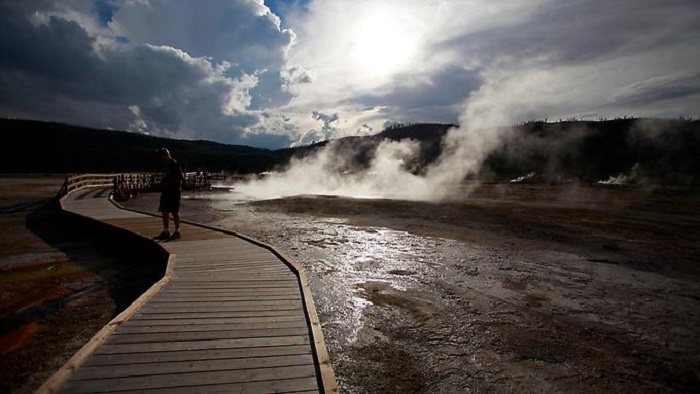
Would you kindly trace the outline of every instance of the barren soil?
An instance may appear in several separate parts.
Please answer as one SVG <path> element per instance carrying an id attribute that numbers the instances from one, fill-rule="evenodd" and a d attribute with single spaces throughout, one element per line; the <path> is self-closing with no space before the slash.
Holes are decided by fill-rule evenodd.
<path id="1" fill-rule="evenodd" d="M 700 392 L 700 193 L 538 185 L 486 185 L 455 201 L 438 203 L 353 199 L 328 196 L 307 196 L 243 203 L 232 192 L 186 193 L 183 217 L 244 233 L 277 246 L 305 265 L 327 344 L 342 393 L 407 393 L 528 392 L 604 393 Z M 144 195 L 127 203 L 133 207 L 153 211 L 157 205 L 155 195 Z"/>
<path id="2" fill-rule="evenodd" d="M 127 250 L 117 242 L 113 242 L 109 234 L 60 212 L 49 201 L 58 191 L 63 181 L 63 177 L 32 177 L 2 176 L 0 180 L 0 325 L 0 393 L 32 393 L 92 337 L 100 329 L 163 275 L 164 267 L 153 263 L 148 250 Z"/>

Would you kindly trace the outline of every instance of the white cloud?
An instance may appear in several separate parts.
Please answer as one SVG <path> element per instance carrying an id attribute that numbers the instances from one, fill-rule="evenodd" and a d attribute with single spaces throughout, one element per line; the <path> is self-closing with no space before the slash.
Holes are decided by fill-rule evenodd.
<path id="1" fill-rule="evenodd" d="M 144 3 L 127 3 L 118 8 L 109 26 L 116 34 L 127 37 L 133 42 L 176 47 L 195 57 L 211 57 L 217 62 L 225 59 L 235 65 L 232 72 L 239 68 L 250 74 L 257 70 L 268 69 L 281 70 L 286 63 L 285 54 L 295 37 L 292 31 L 281 28 L 279 18 L 270 11 L 261 1 L 241 0 L 210 0 L 196 3 L 183 1 L 152 0 Z"/>
<path id="2" fill-rule="evenodd" d="M 659 116 L 697 116 L 700 93 L 696 64 L 700 54 L 700 10 L 693 0 L 619 0 L 602 12 L 600 2 L 593 0 L 426 0 L 314 0 L 302 8 L 286 9 L 283 21 L 260 0 L 174 1 L 102 1 L 0 0 L 0 115 L 35 117 L 101 127 L 127 128 L 135 121 L 130 106 L 138 106 L 142 123 L 153 133 L 232 142 L 282 142 L 281 135 L 295 142 L 351 135 L 371 129 L 380 131 L 386 122 L 466 122 L 469 114 L 490 112 L 491 121 L 514 122 L 543 117 L 644 115 Z M 331 123 L 311 115 L 315 112 L 339 117 Z"/>

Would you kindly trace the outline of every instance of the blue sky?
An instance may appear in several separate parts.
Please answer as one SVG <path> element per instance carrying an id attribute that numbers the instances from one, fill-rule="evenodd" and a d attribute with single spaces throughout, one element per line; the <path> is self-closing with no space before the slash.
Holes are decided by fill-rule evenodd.
<path id="1" fill-rule="evenodd" d="M 0 116 L 48 120 L 178 138 L 207 140 L 275 148 L 352 135 L 376 133 L 391 122 L 435 122 L 499 126 L 533 119 L 586 118 L 625 116 L 678 117 L 699 115 L 700 101 L 700 7 L 695 0 L 619 0 L 609 4 L 595 0 L 419 0 L 333 0 L 309 1 L 211 0 L 196 2 L 174 0 L 26 1 L 0 0 Z"/>

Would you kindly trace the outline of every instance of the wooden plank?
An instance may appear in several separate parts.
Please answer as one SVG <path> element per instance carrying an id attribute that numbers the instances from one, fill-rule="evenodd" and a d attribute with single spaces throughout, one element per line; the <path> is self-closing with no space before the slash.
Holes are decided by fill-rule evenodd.
<path id="1" fill-rule="evenodd" d="M 299 288 L 299 285 L 293 281 L 289 280 L 281 280 L 272 282 L 253 280 L 243 281 L 245 280 L 213 280 L 203 283 L 201 281 L 180 277 L 172 279 L 172 286 L 176 287 L 179 289 L 194 289 L 195 291 L 199 288 L 204 289 L 244 289 L 267 288 Z"/>
<path id="2" fill-rule="evenodd" d="M 299 294 L 299 284 L 295 281 L 279 282 L 269 286 L 246 286 L 244 287 L 239 284 L 215 283 L 201 283 L 199 286 L 183 281 L 181 282 L 175 282 L 162 291 L 165 293 L 183 293 L 208 295 L 213 294 L 229 294 L 233 295 L 239 293 L 245 294 L 254 292 L 270 294 L 276 292 L 291 292 L 296 291 L 296 294 Z"/>
<path id="3" fill-rule="evenodd" d="M 296 276 L 290 272 L 273 267 L 253 267 L 241 268 L 221 266 L 217 267 L 205 267 L 187 268 L 179 267 L 177 273 L 184 275 L 190 274 L 193 275 L 214 274 L 218 274 L 230 276 L 235 275 L 241 276 L 248 275 L 253 275 L 262 279 L 269 278 L 277 278 L 281 277 L 295 281 L 296 280 Z"/>
<path id="4" fill-rule="evenodd" d="M 212 264 L 211 266 L 197 265 L 190 266 L 186 265 L 178 266 L 178 271 L 191 273 L 204 272 L 223 272 L 232 273 L 239 272 L 242 274 L 246 273 L 264 275 L 283 275 L 287 277 L 292 281 L 296 281 L 296 275 L 292 272 L 284 267 L 276 266 L 271 263 L 265 263 L 260 265 L 251 264 L 253 265 L 219 264 Z"/>
<path id="5" fill-rule="evenodd" d="M 149 389 L 148 394 L 217 394 L 222 393 L 226 394 L 231 393 L 283 393 L 312 392 L 318 393 L 318 386 L 316 377 L 306 377 L 304 378 L 298 378 L 279 380 L 271 380 L 255 382 L 224 384 L 210 384 L 195 386 L 173 387 L 158 389 Z M 133 393 L 143 393 L 143 391 L 122 391 L 126 394 Z"/>
<path id="6" fill-rule="evenodd" d="M 166 243 L 164 245 L 169 247 L 173 253 L 187 253 L 189 259 L 200 260 L 204 259 L 206 260 L 229 259 L 233 257 L 243 259 L 258 259 L 269 258 L 269 254 L 260 253 L 259 251 L 237 249 L 231 246 L 225 245 L 220 248 L 214 248 L 209 245 L 205 245 L 196 247 L 190 244 L 197 242 L 198 241 L 189 241 L 183 240 L 182 242 Z"/>
<path id="7" fill-rule="evenodd" d="M 195 253 L 195 251 L 182 249 L 180 250 L 173 250 L 173 253 L 185 253 L 188 255 L 183 257 L 183 262 L 196 262 L 207 261 L 211 262 L 228 261 L 243 261 L 248 260 L 252 262 L 260 260 L 261 261 L 274 261 L 274 258 L 267 254 L 263 255 L 232 250 L 227 248 L 221 251 L 203 251 Z M 168 244 L 172 247 L 177 244 Z M 279 259 L 277 262 L 280 263 Z"/>
<path id="8" fill-rule="evenodd" d="M 247 257 L 244 255 L 226 254 L 205 256 L 197 256 L 191 255 L 185 251 L 181 251 L 176 254 L 182 255 L 181 261 L 185 265 L 229 264 L 256 265 L 274 264 L 280 267 L 289 269 L 286 265 L 281 263 L 278 258 L 277 260 L 269 256 L 259 257 Z"/>
<path id="9" fill-rule="evenodd" d="M 268 275 L 271 278 L 267 280 L 278 280 L 277 278 L 281 277 L 286 280 L 296 281 L 296 275 L 288 270 L 281 270 L 270 267 L 276 271 L 264 271 L 265 267 L 260 267 L 259 269 L 253 265 L 250 266 L 242 267 L 229 266 L 229 267 L 224 266 L 214 267 L 208 269 L 204 267 L 198 267 L 189 269 L 185 268 L 177 271 L 179 273 L 180 271 L 193 274 L 205 274 L 208 272 L 215 273 L 220 272 L 229 275 L 234 275 L 238 273 L 249 275 L 255 275 L 256 277 L 263 278 Z"/>
<path id="10" fill-rule="evenodd" d="M 293 320 L 266 322 L 244 322 L 235 324 L 231 323 L 217 324 L 213 323 L 207 324 L 189 324 L 169 325 L 139 325 L 141 326 L 126 325 L 121 327 L 116 330 L 115 334 L 138 334 L 145 333 L 204 332 L 225 331 L 225 332 L 241 330 L 257 330 L 283 328 L 296 328 L 307 327 L 307 321 L 301 316 Z"/>
<path id="11" fill-rule="evenodd" d="M 186 265 L 178 266 L 178 271 L 195 273 L 200 272 L 216 272 L 220 271 L 225 272 L 237 271 L 241 273 L 257 273 L 261 275 L 283 275 L 288 276 L 290 280 L 296 280 L 296 275 L 287 269 L 283 267 L 276 266 L 271 263 L 266 263 L 263 265 L 246 265 L 224 264 L 213 264 L 210 266 L 199 265 L 195 266 L 190 266 Z"/>
<path id="12" fill-rule="evenodd" d="M 200 319 L 213 318 L 233 318 L 256 317 L 294 316 L 303 315 L 303 311 L 296 309 L 291 309 L 289 310 L 275 310 L 253 311 L 228 311 L 224 312 L 200 311 L 189 313 L 180 313 L 149 311 L 141 311 L 134 318 L 149 320 L 174 319 L 183 319 L 181 318 L 191 319 L 196 318 Z"/>
<path id="13" fill-rule="evenodd" d="M 152 302 L 148 304 L 148 310 L 158 310 L 162 309 L 171 310 L 175 310 L 179 308 L 183 308 L 201 310 L 213 309 L 214 310 L 222 310 L 232 308 L 255 307 L 266 307 L 270 306 L 274 307 L 278 307 L 282 309 L 301 308 L 300 296 L 295 300 L 289 300 L 285 299 L 279 300 L 230 301 L 226 300 L 214 300 L 202 301 L 198 300 L 188 301 L 172 301 L 162 300 L 159 302 Z"/>
<path id="14" fill-rule="evenodd" d="M 190 387 L 208 384 L 219 384 L 242 383 L 286 379 L 315 377 L 315 368 L 310 365 L 297 366 L 277 367 L 245 370 L 233 370 L 222 373 L 218 371 L 208 372 L 198 372 L 130 377 L 122 378 L 108 378 L 89 380 L 71 381 L 67 388 L 73 393 L 94 393 L 111 391 L 113 387 L 117 387 L 121 390 L 146 390 L 162 388 Z"/>
<path id="15" fill-rule="evenodd" d="M 258 357 L 282 356 L 291 355 L 312 354 L 312 350 L 309 344 L 303 345 L 241 348 L 231 349 L 216 349 L 158 352 L 133 353 L 111 354 L 95 354 L 84 365 L 96 366 L 103 365 L 138 364 L 151 363 L 163 363 L 185 361 L 229 359 L 246 359 Z"/>
<path id="16" fill-rule="evenodd" d="M 224 239 L 191 241 L 184 242 L 172 245 L 176 252 L 185 250 L 196 255 L 217 254 L 224 254 L 228 253 L 243 254 L 253 256 L 262 257 L 270 255 L 271 252 L 251 244 L 242 244 L 238 242 L 232 242 L 231 238 Z"/>
<path id="17" fill-rule="evenodd" d="M 101 346 L 97 354 L 143 353 L 146 352 L 172 352 L 193 350 L 251 348 L 259 347 L 282 346 L 304 345 L 310 343 L 308 336 L 280 336 L 278 337 L 243 338 L 200 341 L 184 342 L 180 342 L 125 344 L 114 344 L 106 343 Z"/>
<path id="18" fill-rule="evenodd" d="M 202 306 L 160 307 L 156 305 L 148 304 L 140 310 L 144 313 L 207 313 L 212 312 L 216 313 L 235 312 L 258 312 L 294 310 L 303 313 L 301 302 L 292 303 L 284 303 L 269 305 L 237 305 L 233 304 L 206 306 Z"/>
<path id="19" fill-rule="evenodd" d="M 216 278 L 216 276 L 210 280 L 209 276 L 202 275 L 200 276 L 192 276 L 188 278 L 183 278 L 172 282 L 183 283 L 192 282 L 201 283 L 203 282 L 209 284 L 222 282 L 234 286 L 238 286 L 251 285 L 251 281 L 255 287 L 276 287 L 280 285 L 297 285 L 293 277 L 291 278 L 287 277 L 266 279 L 262 280 L 258 278 L 249 278 L 243 277 L 232 279 L 234 278 Z"/>
<path id="20" fill-rule="evenodd" d="M 290 270 L 271 262 L 267 262 L 265 263 L 242 263 L 238 264 L 226 263 L 213 263 L 209 265 L 201 264 L 183 264 L 178 266 L 178 271 L 187 272 L 195 272 L 199 271 L 203 272 L 210 271 L 232 271 L 249 272 L 253 273 L 257 272 L 263 274 L 272 274 L 276 273 L 288 275 L 292 277 L 296 276 Z"/>
<path id="21" fill-rule="evenodd" d="M 264 301 L 279 300 L 301 300 L 300 295 L 280 294 L 265 295 L 255 294 L 251 294 L 236 296 L 221 296 L 219 297 L 203 296 L 195 294 L 190 294 L 186 295 L 181 295 L 161 296 L 156 299 L 151 300 L 151 303 L 161 303 L 184 302 L 205 302 L 214 300 L 215 301 L 226 302 L 249 301 L 258 301 L 266 300 Z"/>
<path id="22" fill-rule="evenodd" d="M 178 302 L 193 302 L 202 303 L 206 307 L 219 306 L 226 302 L 232 305 L 238 302 L 242 303 L 255 301 L 274 302 L 279 304 L 292 303 L 296 303 L 296 305 L 301 306 L 299 302 L 302 299 L 299 294 L 273 293 L 251 291 L 246 293 L 229 293 L 233 295 L 229 295 L 218 296 L 210 294 L 194 294 L 189 292 L 181 293 L 167 293 L 159 296 L 152 304 L 158 308 L 160 304 Z M 285 288 L 281 289 L 275 288 L 271 290 L 291 290 Z"/>
<path id="23" fill-rule="evenodd" d="M 165 374 L 179 374 L 197 372 L 203 372 L 226 371 L 226 373 L 248 369 L 268 368 L 294 366 L 313 366 L 313 357 L 309 354 L 304 355 L 293 355 L 270 357 L 266 357 L 205 360 L 172 361 L 165 363 L 132 364 L 103 366 L 84 366 L 74 375 L 73 380 L 79 380 L 125 378 Z"/>
<path id="24" fill-rule="evenodd" d="M 274 322 L 288 322 L 306 318 L 302 315 L 294 314 L 295 315 L 279 316 L 238 317 L 236 318 L 207 318 L 203 319 L 193 318 L 153 319 L 131 319 L 128 324 L 122 327 L 131 327 L 148 326 L 152 327 L 173 325 L 178 326 L 190 326 L 216 324 L 236 324 Z"/>
<path id="25" fill-rule="evenodd" d="M 200 280 L 204 282 L 220 281 L 231 282 L 238 282 L 253 281 L 257 283 L 276 281 L 288 281 L 291 283 L 296 283 L 296 276 L 288 272 L 284 273 L 268 273 L 252 271 L 239 272 L 235 270 L 223 270 L 219 271 L 198 271 L 182 272 L 176 271 L 175 274 L 178 278 L 185 277 L 189 280 Z"/>
<path id="26" fill-rule="evenodd" d="M 246 251 L 255 252 L 259 254 L 263 254 L 268 251 L 257 249 L 254 245 L 248 244 L 243 241 L 229 237 L 223 239 L 207 240 L 191 241 L 179 243 L 177 246 L 173 245 L 174 248 L 179 248 L 181 249 L 186 248 L 191 251 L 198 252 L 219 252 L 229 250 L 234 250 L 243 252 Z"/>
<path id="27" fill-rule="evenodd" d="M 200 280 L 204 282 L 220 281 L 231 282 L 240 282 L 253 281 L 257 283 L 277 281 L 287 281 L 290 283 L 296 283 L 296 276 L 288 272 L 282 273 L 268 273 L 252 271 L 247 271 L 241 272 L 234 270 L 223 270 L 219 271 L 196 271 L 182 272 L 176 271 L 175 274 L 178 277 L 187 277 L 184 279 L 193 280 Z"/>
<path id="28" fill-rule="evenodd" d="M 176 272 L 173 275 L 173 281 L 180 281 L 212 283 L 234 283 L 243 287 L 255 287 L 262 282 L 269 282 L 274 281 L 283 283 L 288 282 L 293 283 L 294 277 L 263 275 L 252 275 L 240 276 L 233 274 L 224 273 L 217 275 L 216 273 L 212 273 L 182 274 Z"/>
<path id="29" fill-rule="evenodd" d="M 179 252 L 178 256 L 181 263 L 181 267 L 185 268 L 190 267 L 221 266 L 238 267 L 242 268 L 251 267 L 275 267 L 281 270 L 285 270 L 289 272 L 296 273 L 278 261 L 268 260 L 270 261 L 257 261 L 247 260 L 242 256 L 234 257 L 229 256 L 225 259 L 200 258 L 194 261 L 189 260 L 189 256 Z"/>
<path id="30" fill-rule="evenodd" d="M 253 296 L 276 295 L 280 295 L 299 296 L 298 287 L 286 287 L 282 288 L 237 288 L 220 290 L 222 289 L 213 289 L 197 291 L 193 291 L 190 289 L 177 289 L 177 288 L 162 290 L 158 295 L 157 299 L 164 297 L 176 296 L 209 299 L 219 297 L 236 297 L 249 295 Z"/>
<path id="31" fill-rule="evenodd" d="M 243 339 L 308 335 L 309 331 L 307 327 L 293 327 L 289 328 L 261 329 L 255 330 L 250 329 L 219 331 L 206 331 L 151 333 L 127 334 L 113 333 L 105 344 L 148 344 L 178 342 L 200 341 L 234 339 Z"/>
<path id="32" fill-rule="evenodd" d="M 226 247 L 219 250 L 213 250 L 205 246 L 199 250 L 189 246 L 188 249 L 172 250 L 173 253 L 187 253 L 189 259 L 196 261 L 203 260 L 209 260 L 211 261 L 233 259 L 232 258 L 244 260 L 249 259 L 253 260 L 258 259 L 267 259 L 271 257 L 265 254 L 261 254 L 243 250 L 236 250 L 232 248 Z M 186 243 L 185 241 L 178 243 L 173 243 L 165 244 L 173 248 L 177 245 Z M 190 243 L 195 241 L 186 241 Z"/>

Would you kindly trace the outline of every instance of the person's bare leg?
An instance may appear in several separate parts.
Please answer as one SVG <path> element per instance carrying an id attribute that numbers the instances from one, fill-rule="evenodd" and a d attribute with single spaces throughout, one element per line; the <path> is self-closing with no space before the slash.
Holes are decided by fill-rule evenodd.
<path id="1" fill-rule="evenodd" d="M 175 230 L 178 231 L 180 230 L 180 219 L 181 219 L 179 211 L 173 213 L 173 219 L 175 227 Z"/>
<path id="2" fill-rule="evenodd" d="M 162 212 L 163 229 L 166 231 L 169 231 L 169 216 L 168 212 Z"/>

